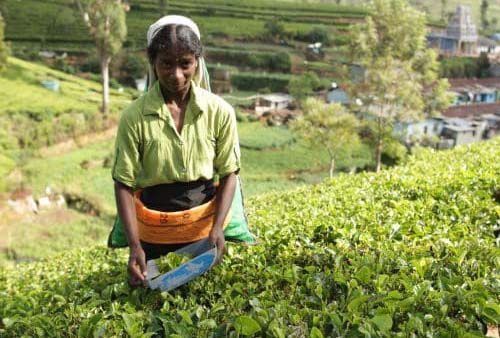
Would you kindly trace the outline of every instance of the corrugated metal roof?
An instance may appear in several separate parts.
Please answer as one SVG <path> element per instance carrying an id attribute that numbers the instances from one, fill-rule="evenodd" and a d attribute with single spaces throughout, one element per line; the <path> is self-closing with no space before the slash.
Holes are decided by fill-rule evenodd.
<path id="1" fill-rule="evenodd" d="M 486 114 L 493 114 L 500 115 L 500 102 L 496 102 L 498 103 L 493 103 L 475 104 L 460 106 L 454 106 L 449 108 L 442 113 L 443 116 L 448 117 L 471 117 L 478 116 Z"/>

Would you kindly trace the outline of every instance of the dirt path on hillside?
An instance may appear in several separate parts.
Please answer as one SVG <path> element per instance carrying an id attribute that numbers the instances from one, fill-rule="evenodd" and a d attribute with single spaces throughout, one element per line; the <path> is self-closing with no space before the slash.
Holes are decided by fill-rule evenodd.
<path id="1" fill-rule="evenodd" d="M 36 153 L 43 158 L 50 157 L 63 154 L 68 152 L 79 147 L 103 141 L 112 139 L 115 137 L 117 129 L 117 125 L 104 131 L 95 133 L 87 134 L 78 137 L 74 139 L 72 139 L 52 145 L 51 146 L 38 149 Z"/>

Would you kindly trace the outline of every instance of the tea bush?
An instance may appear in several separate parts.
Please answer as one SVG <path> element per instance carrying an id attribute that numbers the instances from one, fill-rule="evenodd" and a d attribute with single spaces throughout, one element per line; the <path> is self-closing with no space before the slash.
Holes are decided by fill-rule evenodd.
<path id="1" fill-rule="evenodd" d="M 404 167 L 397 167 L 377 174 L 341 175 L 331 181 L 286 193 L 275 193 L 253 198 L 247 203 L 250 223 L 260 239 L 260 245 L 252 247 L 229 246 L 223 264 L 176 290 L 166 293 L 128 287 L 126 281 L 127 252 L 97 247 L 71 251 L 39 263 L 22 265 L 0 271 L 0 336 L 5 337 L 33 336 L 76 337 L 132 336 L 137 337 L 234 337 L 241 336 L 288 337 L 483 337 L 487 324 L 500 324 L 500 248 L 494 232 L 500 224 L 500 206 L 493 196 L 500 186 L 500 138 L 492 141 L 440 152 L 424 150 L 413 156 Z"/>

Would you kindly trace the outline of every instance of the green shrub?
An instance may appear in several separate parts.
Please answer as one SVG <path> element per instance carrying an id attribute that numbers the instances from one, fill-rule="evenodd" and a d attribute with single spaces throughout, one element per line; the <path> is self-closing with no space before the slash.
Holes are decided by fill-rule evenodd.
<path id="1" fill-rule="evenodd" d="M 494 198 L 498 183 L 500 140 L 491 141 L 440 152 L 424 151 L 410 160 L 407 166 L 390 169 L 377 174 L 342 175 L 315 186 L 309 186 L 286 193 L 278 192 L 250 199 L 246 204 L 249 221 L 260 242 L 257 246 L 247 247 L 228 244 L 228 250 L 221 265 L 175 290 L 163 293 L 142 288 L 130 288 L 127 283 L 128 250 L 108 250 L 104 245 L 70 251 L 35 264 L 22 264 L 0 270 L 0 312 L 2 337 L 39 336 L 129 336 L 204 337 L 256 335 L 264 337 L 482 337 L 488 326 L 500 323 L 498 258 L 500 254 L 495 232 L 499 219 L 499 204 Z"/>
<path id="2" fill-rule="evenodd" d="M 314 43 L 319 42 L 323 44 L 323 46 L 329 46 L 331 42 L 330 35 L 330 33 L 325 27 L 321 26 L 316 26 L 312 28 L 312 30 L 306 33 L 298 33 L 293 37 L 297 40 L 306 42 L 310 43 Z"/>
<path id="3" fill-rule="evenodd" d="M 236 110 L 236 118 L 237 122 L 242 122 L 240 123 L 247 122 L 248 122 L 248 118 L 246 114 L 243 114 L 240 110 Z"/>
<path id="4" fill-rule="evenodd" d="M 384 150 L 382 154 L 382 162 L 386 165 L 391 166 L 399 164 L 405 160 L 408 152 L 405 146 L 401 144 L 398 140 L 393 139 L 385 145 Z"/>
<path id="5" fill-rule="evenodd" d="M 291 60 L 289 54 L 285 52 L 267 52 L 223 49 L 217 48 L 210 48 L 207 52 L 207 58 L 211 63 L 218 62 L 223 64 L 237 66 L 241 68 L 255 68 L 259 69 L 286 73 L 291 70 Z"/>
<path id="6" fill-rule="evenodd" d="M 338 35 L 334 37 L 333 41 L 333 45 L 336 46 L 342 46 L 349 45 L 351 42 L 351 36 L 349 35 Z"/>
<path id="7" fill-rule="evenodd" d="M 91 56 L 87 58 L 86 62 L 81 65 L 80 64 L 79 70 L 82 72 L 86 72 L 96 74 L 101 74 L 101 68 L 99 59 L 95 56 Z"/>
<path id="8" fill-rule="evenodd" d="M 444 57 L 440 63 L 440 76 L 448 78 L 468 78 L 477 77 L 479 72 L 478 64 L 475 58 L 463 57 Z"/>
<path id="9" fill-rule="evenodd" d="M 148 63 L 147 58 L 139 54 L 135 54 L 128 52 L 125 53 L 121 53 L 114 61 L 114 64 L 112 73 L 114 77 L 116 77 L 119 82 L 127 86 L 131 87 L 135 87 L 135 79 L 142 78 L 146 76 L 148 67 Z"/>
<path id="10" fill-rule="evenodd" d="M 261 74 L 251 73 L 239 73 L 231 75 L 231 84 L 239 90 L 250 91 L 257 91 L 262 88 L 269 88 L 270 91 L 275 92 L 283 92 L 287 90 L 288 83 L 291 76 L 287 75 L 266 74 L 266 73 Z"/>

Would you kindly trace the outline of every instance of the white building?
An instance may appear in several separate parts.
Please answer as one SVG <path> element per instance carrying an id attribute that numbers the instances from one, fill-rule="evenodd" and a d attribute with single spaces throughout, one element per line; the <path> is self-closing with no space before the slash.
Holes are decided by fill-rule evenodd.
<path id="1" fill-rule="evenodd" d="M 257 97 L 257 101 L 255 107 L 255 111 L 257 115 L 261 115 L 265 113 L 283 109 L 287 109 L 287 108 L 293 101 L 293 97 L 287 94 L 281 93 L 275 93 L 271 94 L 263 95 Z"/>

